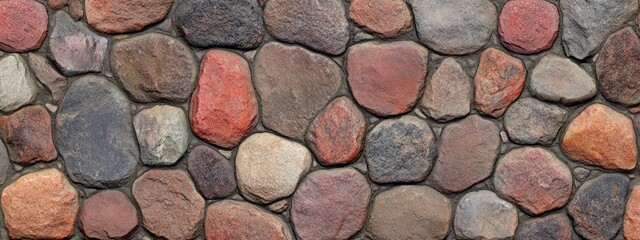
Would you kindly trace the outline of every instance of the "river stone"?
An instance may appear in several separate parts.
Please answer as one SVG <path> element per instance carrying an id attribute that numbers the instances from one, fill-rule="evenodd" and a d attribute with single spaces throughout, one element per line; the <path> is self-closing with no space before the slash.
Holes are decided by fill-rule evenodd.
<path id="1" fill-rule="evenodd" d="M 559 13 L 556 5 L 546 0 L 518 0 L 514 1 L 509 1 L 503 6 L 499 16 L 498 29 L 500 40 L 503 46 L 513 52 L 523 54 L 533 54 L 541 52 L 552 47 L 558 35 Z"/>
<path id="2" fill-rule="evenodd" d="M 83 201 L 81 210 L 78 216 L 78 225 L 86 236 L 95 239 L 107 240 L 114 239 L 123 239 L 132 235 L 138 224 L 138 213 L 136 208 L 124 193 L 114 190 L 105 190 L 96 194 Z"/>
<path id="3" fill-rule="evenodd" d="M 54 15 L 55 21 L 55 26 L 49 40 L 49 45 L 55 61 L 58 66 L 65 75 L 76 75 L 88 72 L 100 72 L 103 68 L 103 61 L 106 54 L 108 39 L 98 35 L 90 30 L 81 22 L 75 22 L 65 11 L 59 11 Z"/>
<path id="4" fill-rule="evenodd" d="M 471 192 L 464 195 L 458 204 L 455 215 L 454 226 L 456 236 L 463 239 L 509 239 L 513 237 L 518 225 L 518 214 L 516 208 L 508 202 L 499 198 L 495 193 L 485 190 L 481 190 L 476 192 Z"/>
<path id="5" fill-rule="evenodd" d="M 421 108 L 426 115 L 440 122 L 444 122 L 465 116 L 471 111 L 472 91 L 471 80 L 459 63 L 453 58 L 445 58 L 426 85 L 420 105 Z"/>
<path id="6" fill-rule="evenodd" d="M 294 238 L 287 224 L 280 218 L 276 215 L 271 214 L 254 205 L 249 203 L 230 200 L 223 200 L 212 204 L 208 207 L 205 220 L 204 229 L 206 240 L 244 239 L 260 239 L 293 240 Z"/>
<path id="7" fill-rule="evenodd" d="M 4 0 L 0 2 L 0 50 L 8 52 L 27 52 L 40 48 L 47 34 L 48 24 L 48 16 L 46 6 L 35 0 Z"/>
<path id="8" fill-rule="evenodd" d="M 237 186 L 234 169 L 232 163 L 215 150 L 205 146 L 197 146 L 190 151 L 188 155 L 187 162 L 188 169 L 198 189 L 205 198 L 208 199 L 224 198 L 235 192 Z"/>
<path id="9" fill-rule="evenodd" d="M 542 102 L 533 98 L 524 98 L 518 100 L 508 108 L 504 116 L 504 124 L 511 140 L 516 143 L 521 144 L 537 144 L 550 145 L 554 140 L 560 129 L 564 124 L 568 114 L 567 110 L 555 105 Z"/>
<path id="10" fill-rule="evenodd" d="M 571 222 L 566 215 L 560 213 L 558 214 L 549 215 L 539 218 L 533 218 L 523 222 L 520 226 L 518 232 L 515 237 L 515 239 L 538 240 L 548 240 L 555 239 L 570 240 L 573 236 L 573 228 Z"/>
<path id="11" fill-rule="evenodd" d="M 171 9 L 174 0 L 86 0 L 85 3 L 87 23 L 94 29 L 100 32 L 112 34 L 134 32 L 139 31 L 152 24 L 159 22 L 164 19 Z"/>
<path id="12" fill-rule="evenodd" d="M 27 64 L 21 56 L 17 54 L 10 54 L 0 59 L 0 111 L 9 112 L 17 109 L 33 101 L 37 95 L 38 89 L 34 77 L 29 71 Z"/>
<path id="13" fill-rule="evenodd" d="M 38 80 L 49 89 L 53 101 L 56 102 L 60 101 L 63 97 L 67 89 L 67 79 L 58 72 L 50 63 L 48 59 L 40 55 L 34 53 L 30 53 L 27 58 L 30 66 Z"/>
<path id="14" fill-rule="evenodd" d="M 474 80 L 474 100 L 477 110 L 481 113 L 497 118 L 501 117 L 509 106 L 517 99 L 523 91 L 526 79 L 526 68 L 521 60 L 497 49 L 493 48 L 489 48 L 482 53 L 476 74 Z"/>
<path id="15" fill-rule="evenodd" d="M 600 91 L 605 98 L 611 102 L 627 105 L 635 105 L 640 103 L 640 81 L 635 80 L 640 73 L 640 40 L 634 30 L 629 26 L 610 35 L 601 50 L 596 65 L 596 72 Z"/>
<path id="16" fill-rule="evenodd" d="M 12 167 L 8 153 L 7 149 L 5 145 L 1 139 L 0 141 L 0 185 L 4 184 L 7 179 L 9 172 L 8 172 L 11 167 Z"/>
<path id="17" fill-rule="evenodd" d="M 631 189 L 627 203 L 624 218 L 623 228 L 624 238 L 627 240 L 640 240 L 640 235 L 637 234 L 640 233 L 640 185 L 634 185 Z"/>
<path id="18" fill-rule="evenodd" d="M 374 34 L 381 38 L 394 38 L 406 34 L 412 30 L 412 19 L 411 11 L 405 1 L 401 0 L 352 0 L 349 5 L 349 16 L 352 21 L 366 31 Z"/>
<path id="19" fill-rule="evenodd" d="M 167 105 L 156 105 L 154 107 L 142 110 L 135 115 L 133 122 L 140 149 L 142 163 L 146 165 L 155 166 L 167 166 L 175 164 L 178 160 L 185 152 L 189 143 L 189 128 L 184 111 L 180 108 Z"/>
<path id="20" fill-rule="evenodd" d="M 39 162 L 50 162 L 57 159 L 58 153 L 55 147 L 52 137 L 52 130 L 51 117 L 45 107 L 41 105 L 30 105 L 22 108 L 7 116 L 0 116 L 0 134 L 7 146 L 13 162 L 20 164 L 27 165 Z"/>
<path id="21" fill-rule="evenodd" d="M 540 60 L 533 70 L 531 74 L 528 88 L 532 95 L 541 100 L 557 103 L 561 103 L 565 105 L 571 105 L 585 101 L 595 96 L 597 92 L 596 83 L 593 77 L 583 69 L 569 59 L 553 54 L 547 54 Z"/>

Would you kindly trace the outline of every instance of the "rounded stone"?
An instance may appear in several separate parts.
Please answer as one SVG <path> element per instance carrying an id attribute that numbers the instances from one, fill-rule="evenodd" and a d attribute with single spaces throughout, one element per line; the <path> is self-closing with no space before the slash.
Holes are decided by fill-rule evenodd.
<path id="1" fill-rule="evenodd" d="M 513 237 L 518 225 L 518 214 L 516 208 L 508 202 L 499 198 L 495 193 L 485 190 L 481 190 L 476 192 L 471 192 L 464 195 L 458 204 L 455 215 L 454 226 L 456 236 L 465 239 L 507 239 Z"/>
<path id="2" fill-rule="evenodd" d="M 63 7 L 67 5 L 68 1 L 69 0 L 47 0 L 48 4 L 51 9 L 56 10 L 62 9 Z"/>
<path id="3" fill-rule="evenodd" d="M 62 172 L 56 169 L 48 169 L 27 174 L 19 178 L 5 188 L 2 192 L 1 202 L 4 219 L 4 223 L 8 231 L 9 235 L 12 239 L 65 239 L 73 235 L 76 217 L 79 207 L 79 199 L 77 191 L 68 181 Z"/>
<path id="4" fill-rule="evenodd" d="M 224 198 L 235 192 L 237 186 L 234 169 L 232 163 L 215 150 L 205 146 L 197 146 L 190 151 L 188 155 L 187 162 L 188 169 L 198 189 L 206 199 L 211 199 Z"/>
<path id="5" fill-rule="evenodd" d="M 583 69 L 569 59 L 553 54 L 547 54 L 541 59 L 532 71 L 528 88 L 532 95 L 541 100 L 557 103 L 561 103 L 565 105 L 570 105 L 582 102 L 594 97 L 597 92 L 596 84 L 594 78 Z"/>
<path id="6" fill-rule="evenodd" d="M 371 189 L 365 177 L 353 168 L 344 168 L 331 170 L 320 170 L 310 173 L 300 185 L 293 196 L 291 211 L 291 220 L 297 237 L 302 240 L 307 239 L 348 239 L 359 231 L 363 227 L 367 214 L 369 202 L 371 195 Z"/>
<path id="7" fill-rule="evenodd" d="M 374 198 L 366 230 L 366 234 L 372 239 L 377 240 L 406 239 L 444 239 L 449 231 L 452 219 L 452 203 L 448 198 L 430 187 L 405 185 L 394 187 L 380 193 Z"/>
<path id="8" fill-rule="evenodd" d="M 75 22 L 65 11 L 58 11 L 54 16 L 55 22 L 55 26 L 49 40 L 50 49 L 57 65 L 65 75 L 75 75 L 90 72 L 101 72 L 103 68 L 103 63 L 107 48 L 107 38 L 98 35 L 90 30 L 81 22 Z"/>
<path id="9" fill-rule="evenodd" d="M 230 200 L 223 200 L 210 205 L 207 209 L 205 224 L 205 236 L 207 240 L 244 239 L 271 239 L 292 240 L 294 239 L 288 226 L 282 219 L 275 215 L 269 213 L 249 203 Z"/>
<path id="10" fill-rule="evenodd" d="M 573 228 L 570 221 L 566 215 L 560 213 L 538 218 L 533 218 L 523 222 L 519 227 L 518 233 L 516 234 L 515 239 L 545 240 L 546 239 L 561 239 L 568 240 L 573 238 Z"/>
<path id="11" fill-rule="evenodd" d="M 22 108 L 10 115 L 6 116 L 0 116 L 0 135 L 4 140 L 8 147 L 9 152 L 13 162 L 20 164 L 32 164 L 40 161 L 45 162 L 49 162 L 57 159 L 58 154 L 52 138 L 52 132 L 51 117 L 46 109 L 40 105 L 34 105 Z"/>
<path id="12" fill-rule="evenodd" d="M 402 0 L 354 0 L 350 2 L 349 9 L 349 15 L 350 19 L 365 30 L 365 31 L 373 33 L 382 38 L 394 38 L 405 34 L 412 30 L 412 16 L 411 11 L 406 3 Z"/>
<path id="13" fill-rule="evenodd" d="M 472 91 L 471 80 L 459 63 L 453 58 L 446 58 L 440 65 L 429 81 L 426 84 L 420 105 L 423 112 L 428 116 L 440 122 L 444 122 L 465 116 L 471 111 Z"/>
<path id="14" fill-rule="evenodd" d="M 199 79 L 196 89 L 191 99 L 189 111 L 191 127 L 195 135 L 209 143 L 225 148 L 233 148 L 246 136 L 257 123 L 259 109 L 255 91 L 252 85 L 250 68 L 246 60 L 235 53 L 219 50 L 211 50 L 205 54 L 202 60 Z"/>
<path id="15" fill-rule="evenodd" d="M 474 100 L 477 110 L 481 113 L 497 118 L 503 115 L 507 108 L 520 96 L 525 84 L 526 70 L 522 60 L 511 56 L 501 51 L 494 48 L 489 48 L 482 53 L 477 71 L 474 80 Z"/>
<path id="16" fill-rule="evenodd" d="M 143 164 L 153 166 L 167 166 L 175 164 L 178 160 L 185 152 L 189 143 L 189 128 L 186 117 L 183 110 L 177 107 L 166 105 L 157 105 L 151 108 L 145 109 L 137 113 L 133 119 L 133 124 L 140 147 L 141 159 Z"/>
<path id="17" fill-rule="evenodd" d="M 498 23 L 498 31 L 501 43 L 509 50 L 516 53 L 525 54 L 534 54 L 548 49 L 552 47 L 558 34 L 559 18 L 558 8 L 552 3 L 545 0 L 517 0 L 506 2 L 501 11 Z"/>
<path id="18" fill-rule="evenodd" d="M 626 206 L 623 225 L 623 234 L 625 239 L 630 240 L 639 240 L 640 238 L 638 234 L 640 231 L 640 185 L 636 185 L 631 188 Z"/>
<path id="19" fill-rule="evenodd" d="M 240 144 L 235 160 L 236 168 L 236 176 L 241 194 L 247 199 L 253 202 L 267 204 L 291 195 L 295 190 L 300 178 L 306 174 L 311 166 L 312 159 L 311 154 L 307 148 L 300 144 L 286 139 L 270 133 L 256 133 L 249 137 Z"/>
<path id="20" fill-rule="evenodd" d="M 84 201 L 78 217 L 79 219 L 78 223 L 80 228 L 85 235 L 90 238 L 95 239 L 107 240 L 112 239 L 123 239 L 131 235 L 138 225 L 138 216 L 136 208 L 127 197 L 124 193 L 114 190 L 105 190 L 97 193 Z"/>
<path id="21" fill-rule="evenodd" d="M 387 183 L 406 183 L 423 181 L 426 177 L 436 156 L 436 137 L 428 124 L 423 120 L 414 116 L 407 115 L 397 119 L 384 120 L 374 127 L 367 135 L 365 145 L 364 154 L 368 168 L 369 175 L 372 181 L 382 184 Z"/>
<path id="22" fill-rule="evenodd" d="M 85 0 L 85 9 L 87 22 L 92 28 L 100 32 L 112 34 L 134 32 L 139 31 L 152 24 L 159 22 L 164 19 L 171 9 L 174 0 Z"/>
<path id="23" fill-rule="evenodd" d="M 600 91 L 605 98 L 612 102 L 627 105 L 634 105 L 640 103 L 640 82 L 635 80 L 636 76 L 640 75 L 640 40 L 634 30 L 629 26 L 610 35 L 604 44 L 600 52 L 596 65 L 596 71 Z"/>
<path id="24" fill-rule="evenodd" d="M 428 50 L 414 42 L 406 41 L 383 43 L 369 42 L 352 46 L 347 53 L 346 68 L 348 75 L 348 82 L 355 100 L 368 111 L 380 116 L 391 116 L 409 112 L 416 104 L 424 86 L 427 73 L 428 57 Z"/>
<path id="25" fill-rule="evenodd" d="M 13 111 L 33 101 L 37 95 L 38 89 L 36 81 L 30 72 L 27 64 L 21 56 L 17 54 L 11 54 L 0 58 L 0 111 L 8 112 Z"/>
<path id="26" fill-rule="evenodd" d="M 2 140 L 0 138 L 0 185 L 5 183 L 9 174 L 9 169 L 13 167 L 12 166 L 6 147 Z"/>
<path id="27" fill-rule="evenodd" d="M 48 16 L 46 7 L 42 4 L 35 0 L 4 0 L 0 2 L 0 50 L 8 52 L 26 52 L 38 49 L 42 44 L 46 36 L 48 27 Z"/>
<path id="28" fill-rule="evenodd" d="M 558 106 L 542 102 L 533 98 L 524 98 L 516 101 L 508 108 L 504 116 L 504 124 L 511 140 L 516 143 L 521 144 L 537 144 L 550 145 L 554 140 L 560 129 L 565 123 L 568 113 L 566 110 Z"/>

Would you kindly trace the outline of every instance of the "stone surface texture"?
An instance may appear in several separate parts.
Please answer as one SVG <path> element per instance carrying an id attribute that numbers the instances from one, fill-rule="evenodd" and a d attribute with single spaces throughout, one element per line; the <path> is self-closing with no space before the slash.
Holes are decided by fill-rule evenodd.
<path id="1" fill-rule="evenodd" d="M 518 213 L 514 206 L 508 202 L 499 198 L 495 193 L 485 190 L 475 192 L 471 192 L 464 195 L 458 204 L 455 212 L 454 229 L 456 236 L 465 239 L 507 239 L 513 237 L 518 225 Z"/>
<path id="2" fill-rule="evenodd" d="M 494 48 L 489 48 L 482 53 L 476 74 L 474 80 L 474 100 L 477 110 L 484 114 L 497 118 L 503 115 L 506 110 L 520 95 L 524 88 L 526 74 L 526 70 L 522 60 L 511 56 L 506 53 Z"/>
<path id="3" fill-rule="evenodd" d="M 223 198 L 230 195 L 235 192 L 237 186 L 233 164 L 219 153 L 213 149 L 203 146 L 197 146 L 190 151 L 187 159 L 188 169 L 194 181 L 196 186 L 200 192 L 206 199 Z"/>
<path id="4" fill-rule="evenodd" d="M 627 105 L 634 105 L 640 103 L 640 83 L 632 79 L 640 73 L 640 40 L 637 35 L 630 26 L 616 32 L 609 36 L 601 50 L 596 65 L 597 77 L 600 91 L 605 98 L 612 102 Z"/>
<path id="5" fill-rule="evenodd" d="M 554 214 L 543 217 L 530 219 L 520 224 L 518 232 L 515 237 L 517 239 L 530 239 L 534 240 L 551 239 L 572 239 L 573 235 L 572 224 L 568 217 L 563 214 Z"/>
<path id="6" fill-rule="evenodd" d="M 49 41 L 49 45 L 56 63 L 65 75 L 75 75 L 88 72 L 98 72 L 102 71 L 104 58 L 106 54 L 108 39 L 99 35 L 89 30 L 83 23 L 75 22 L 65 11 L 58 11 L 54 16 L 55 26 L 51 34 Z"/>
<path id="7" fill-rule="evenodd" d="M 106 240 L 110 239 L 125 238 L 131 235 L 138 225 L 138 214 L 136 208 L 124 193 L 114 190 L 105 190 L 97 193 L 84 201 L 78 216 L 78 223 L 83 232 L 87 237 Z"/>
<path id="8" fill-rule="evenodd" d="M 412 16 L 411 11 L 406 3 L 401 0 L 355 0 L 350 2 L 349 7 L 349 18 L 368 32 L 373 33 L 382 38 L 392 38 L 400 36 L 410 31 L 412 26 Z"/>
<path id="9" fill-rule="evenodd" d="M 440 65 L 427 83 L 424 91 L 420 106 L 426 115 L 440 122 L 444 122 L 465 116 L 471 111 L 472 91 L 471 80 L 459 63 L 453 58 L 446 58 Z"/>
<path id="10" fill-rule="evenodd" d="M 46 7 L 37 1 L 33 0 L 5 0 L 0 2 L 0 50 L 8 52 L 27 52 L 40 48 L 47 34 L 48 26 L 48 16 Z"/>
<path id="11" fill-rule="evenodd" d="M 50 63 L 46 58 L 40 55 L 36 54 L 29 54 L 27 58 L 30 66 L 38 80 L 49 89 L 53 101 L 57 102 L 61 100 L 68 86 L 67 79 L 58 72 Z"/>
<path id="12" fill-rule="evenodd" d="M 211 240 L 238 239 L 270 239 L 293 240 L 293 235 L 287 225 L 282 219 L 263 210 L 249 203 L 230 200 L 223 200 L 210 205 L 207 209 L 204 226 L 206 239 Z"/>
<path id="13" fill-rule="evenodd" d="M 522 98 L 511 105 L 507 110 L 504 116 L 505 127 L 511 140 L 516 143 L 523 144 L 537 144 L 548 145 L 552 143 L 561 128 L 564 124 L 566 120 L 568 111 L 558 106 L 542 102 L 533 98 Z"/>
<path id="14" fill-rule="evenodd" d="M 161 21 L 169 13 L 174 0 L 85 0 L 85 9 L 87 22 L 94 30 L 101 32 L 111 34 L 125 33 L 139 31 L 150 25 Z"/>
<path id="15" fill-rule="evenodd" d="M 140 152 L 142 163 L 146 165 L 157 166 L 165 166 L 175 164 L 178 160 L 186 151 L 189 143 L 189 128 L 186 117 L 183 110 L 176 107 L 165 105 L 158 105 L 151 108 L 145 109 L 137 113 L 133 119 L 133 123 L 140 148 Z"/>
<path id="16" fill-rule="evenodd" d="M 17 54 L 11 54 L 0 58 L 0 111 L 9 112 L 17 109 L 33 101 L 37 94 L 38 88 L 33 75 L 29 71 L 29 67 L 23 58 Z"/>
<path id="17" fill-rule="evenodd" d="M 558 34 L 559 14 L 557 7 L 552 3 L 545 0 L 516 0 L 514 1 L 509 1 L 503 6 L 499 16 L 498 29 L 501 43 L 508 49 L 516 53 L 525 54 L 534 54 L 549 49 L 553 45 Z"/>
<path id="18" fill-rule="evenodd" d="M 532 70 L 529 83 L 528 88 L 532 95 L 541 100 L 557 103 L 561 103 L 565 105 L 570 105 L 582 102 L 595 96 L 597 92 L 596 83 L 593 77 L 586 71 L 569 59 L 553 54 L 549 54 L 544 56 Z"/>
<path id="19" fill-rule="evenodd" d="M 0 136 L 7 145 L 12 161 L 19 164 L 32 164 L 36 162 L 49 162 L 57 159 L 58 154 L 52 138 L 52 130 L 51 117 L 45 107 L 38 105 L 24 107 L 8 116 L 0 116 Z"/>

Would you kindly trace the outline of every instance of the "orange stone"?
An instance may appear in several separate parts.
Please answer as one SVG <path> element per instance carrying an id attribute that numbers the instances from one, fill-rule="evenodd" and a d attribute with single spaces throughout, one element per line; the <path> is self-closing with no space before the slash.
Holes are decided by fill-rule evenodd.
<path id="1" fill-rule="evenodd" d="M 406 3 L 402 0 L 352 0 L 350 3 L 349 12 L 349 16 L 357 25 L 362 27 L 367 31 L 375 34 L 382 38 L 390 38 L 397 37 L 411 31 L 412 19 L 411 11 Z"/>
<path id="2" fill-rule="evenodd" d="M 499 50 L 493 48 L 489 48 L 482 53 L 477 71 L 474 79 L 475 93 L 475 104 L 478 111 L 484 114 L 497 118 L 503 115 L 507 108 L 520 96 L 525 84 L 526 71 L 523 62 L 519 59 L 511 56 Z"/>
<path id="3" fill-rule="evenodd" d="M 7 145 L 11 156 L 12 161 L 21 164 L 32 164 L 39 161 L 48 162 L 57 159 L 57 152 L 52 139 L 52 133 L 51 118 L 47 110 L 42 105 L 34 105 L 25 107 L 8 116 L 0 116 L 0 134 Z"/>
<path id="4" fill-rule="evenodd" d="M 624 238 L 627 240 L 640 240 L 640 185 L 633 186 L 629 195 L 629 199 L 626 205 L 626 211 L 624 217 L 623 228 Z"/>

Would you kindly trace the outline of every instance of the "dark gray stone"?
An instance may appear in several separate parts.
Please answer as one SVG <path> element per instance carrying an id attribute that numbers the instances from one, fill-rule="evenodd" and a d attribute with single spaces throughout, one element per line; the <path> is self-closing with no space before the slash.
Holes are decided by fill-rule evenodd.
<path id="1" fill-rule="evenodd" d="M 533 98 L 525 98 L 517 101 L 510 106 L 504 116 L 505 126 L 511 140 L 516 143 L 521 144 L 541 144 L 548 145 L 552 143 L 561 127 L 564 125 L 567 117 L 567 111 L 560 107 L 542 102 Z"/>
<path id="2" fill-rule="evenodd" d="M 6 181 L 9 169 L 11 168 L 11 164 L 7 149 L 4 143 L 0 139 L 0 185 L 5 183 L 4 182 Z"/>
<path id="3" fill-rule="evenodd" d="M 81 22 L 76 22 L 64 11 L 58 11 L 55 15 L 55 26 L 51 34 L 49 42 L 50 49 L 52 53 L 56 63 L 65 75 L 74 75 L 89 72 L 101 72 L 103 67 L 103 62 L 107 48 L 107 38 L 98 35 L 89 29 Z"/>
<path id="4" fill-rule="evenodd" d="M 565 240 L 572 239 L 573 232 L 571 223 L 567 216 L 563 214 L 554 214 L 543 217 L 531 219 L 526 221 L 521 224 L 517 233 L 515 239 L 532 240 L 544 240 L 561 239 Z"/>
<path id="5" fill-rule="evenodd" d="M 189 152 L 187 161 L 189 173 L 190 173 L 198 189 L 205 198 L 210 199 L 224 198 L 235 192 L 237 184 L 236 183 L 235 172 L 231 163 L 219 153 L 213 149 L 203 146 L 198 146 Z"/>

